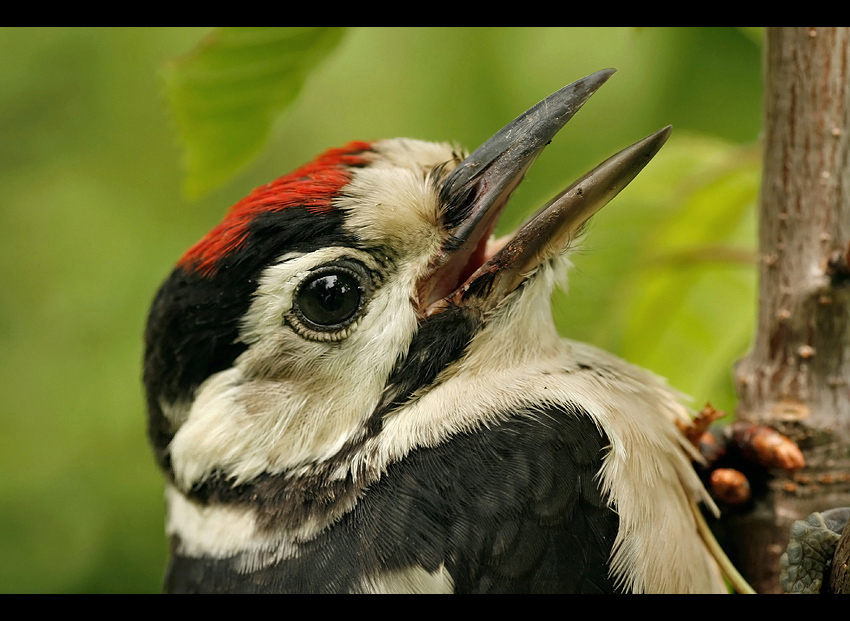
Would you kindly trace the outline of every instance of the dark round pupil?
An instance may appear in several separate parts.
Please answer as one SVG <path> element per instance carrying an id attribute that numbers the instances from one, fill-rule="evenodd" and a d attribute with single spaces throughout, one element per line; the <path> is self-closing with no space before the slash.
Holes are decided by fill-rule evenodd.
<path id="1" fill-rule="evenodd" d="M 353 315 L 359 307 L 361 294 L 356 279 L 348 273 L 339 273 L 323 274 L 306 283 L 301 288 L 298 295 L 298 302 L 300 310 L 306 319 L 320 326 L 330 326 L 343 323 Z"/>

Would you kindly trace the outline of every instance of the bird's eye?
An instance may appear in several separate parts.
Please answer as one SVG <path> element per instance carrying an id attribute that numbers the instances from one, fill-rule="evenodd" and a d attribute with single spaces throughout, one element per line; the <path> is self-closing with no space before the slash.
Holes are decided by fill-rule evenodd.
<path id="1" fill-rule="evenodd" d="M 302 315 L 315 325 L 323 327 L 331 327 L 346 323 L 358 309 L 360 305 L 361 293 L 356 279 L 351 275 L 345 272 L 339 272 L 319 275 L 308 280 L 299 290 L 297 298 L 298 307 Z"/>
<path id="2" fill-rule="evenodd" d="M 369 280 L 368 273 L 360 265 L 345 263 L 320 267 L 301 282 L 295 293 L 292 310 L 295 326 L 305 336 L 319 340 L 337 340 L 348 335 L 346 329 L 356 321 L 364 305 Z"/>

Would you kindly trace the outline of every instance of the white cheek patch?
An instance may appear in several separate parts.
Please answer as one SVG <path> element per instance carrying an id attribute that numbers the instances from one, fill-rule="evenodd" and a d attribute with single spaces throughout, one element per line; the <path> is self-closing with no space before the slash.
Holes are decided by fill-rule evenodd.
<path id="1" fill-rule="evenodd" d="M 311 254 L 287 257 L 264 272 L 253 303 L 243 323 L 242 337 L 249 346 L 232 368 L 217 374 L 200 386 L 185 421 L 175 435 L 170 448 L 176 483 L 184 491 L 216 471 L 231 479 L 234 484 L 246 482 L 263 473 L 277 473 L 330 459 L 348 442 L 364 432 L 364 424 L 380 400 L 387 379 L 417 330 L 418 320 L 409 296 L 416 280 L 415 267 L 389 273 L 366 304 L 365 311 L 348 337 L 336 342 L 313 341 L 298 334 L 283 318 L 291 307 L 293 293 L 301 279 L 315 267 L 342 258 L 360 261 L 369 269 L 377 269 L 375 259 L 363 252 L 342 248 L 327 248 Z"/>
<path id="2" fill-rule="evenodd" d="M 237 399 L 243 378 L 238 369 L 233 368 L 214 375 L 199 387 L 187 419 L 175 434 L 169 447 L 176 484 L 182 489 L 189 490 L 194 483 L 202 480 L 216 469 L 226 471 L 235 464 L 242 463 L 245 456 L 240 453 L 244 442 L 239 440 L 243 429 L 239 422 L 246 416 Z"/>

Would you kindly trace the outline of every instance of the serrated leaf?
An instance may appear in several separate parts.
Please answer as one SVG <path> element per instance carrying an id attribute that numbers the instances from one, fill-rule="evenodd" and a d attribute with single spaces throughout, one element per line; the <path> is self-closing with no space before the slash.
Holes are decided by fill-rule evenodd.
<path id="1" fill-rule="evenodd" d="M 184 190 L 188 196 L 197 197 L 221 184 L 251 161 L 264 144 L 274 121 L 295 100 L 311 71 L 337 47 L 345 31 L 341 28 L 319 28 L 260 27 L 256 28 L 218 28 L 190 53 L 170 64 L 165 71 L 166 91 L 184 150 L 186 176 Z"/>

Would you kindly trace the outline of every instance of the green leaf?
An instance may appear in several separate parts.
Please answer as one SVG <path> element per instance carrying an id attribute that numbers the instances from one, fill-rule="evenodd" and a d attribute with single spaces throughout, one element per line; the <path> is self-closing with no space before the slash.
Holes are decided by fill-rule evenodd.
<path id="1" fill-rule="evenodd" d="M 751 342 L 756 316 L 756 208 L 760 172 L 759 151 L 751 146 L 742 147 L 713 137 L 676 133 L 638 178 L 592 221 L 581 249 L 571 258 L 577 267 L 570 277 L 569 294 L 556 293 L 554 301 L 555 315 L 562 335 L 588 341 L 666 377 L 671 385 L 694 398 L 693 405 L 699 409 L 707 401 L 730 412 L 735 402 L 732 368 Z"/>
<path id="2" fill-rule="evenodd" d="M 695 399 L 694 406 L 700 408 L 707 400 L 720 409 L 731 410 L 735 401 L 732 370 L 735 361 L 745 354 L 751 342 L 756 314 L 756 206 L 760 177 L 760 162 L 755 149 L 718 145 L 712 157 L 716 163 L 683 179 L 678 188 L 678 206 L 674 214 L 646 239 L 641 261 L 643 267 L 632 285 L 636 296 L 629 313 L 629 327 L 623 343 L 623 355 L 639 364 L 652 368 Z M 691 151 L 699 150 L 696 141 L 686 140 Z"/>
<path id="3" fill-rule="evenodd" d="M 745 36 L 751 40 L 756 44 L 760 46 L 763 45 L 764 33 L 764 27 L 738 27 L 738 30 Z"/>
<path id="4" fill-rule="evenodd" d="M 171 63 L 165 70 L 166 91 L 184 149 L 186 176 L 184 190 L 189 197 L 197 197 L 221 184 L 251 161 L 263 145 L 274 121 L 295 99 L 311 71 L 337 47 L 346 30 L 339 28 L 317 28 L 259 27 L 255 28 L 218 28 L 187 55 Z"/>

